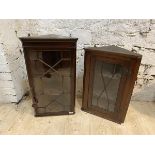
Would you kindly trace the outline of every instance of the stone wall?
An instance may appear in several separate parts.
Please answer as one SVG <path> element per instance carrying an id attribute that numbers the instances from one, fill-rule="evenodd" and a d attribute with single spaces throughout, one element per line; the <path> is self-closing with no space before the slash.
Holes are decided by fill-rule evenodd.
<path id="1" fill-rule="evenodd" d="M 0 95 L 2 96 L 0 102 L 17 102 L 21 99 L 23 95 L 28 89 L 27 78 L 24 59 L 21 44 L 18 37 L 32 35 L 30 36 L 38 35 L 53 34 L 57 34 L 67 36 L 78 37 L 77 52 L 77 94 L 81 96 L 82 90 L 83 63 L 84 57 L 84 52 L 83 47 L 94 46 L 116 45 L 133 51 L 139 53 L 143 55 L 142 61 L 134 91 L 133 99 L 138 100 L 155 101 L 155 84 L 154 86 L 155 78 L 155 20 L 101 20 L 96 20 L 92 19 L 86 20 L 60 20 L 55 19 L 51 20 L 0 20 L 0 86 Z"/>

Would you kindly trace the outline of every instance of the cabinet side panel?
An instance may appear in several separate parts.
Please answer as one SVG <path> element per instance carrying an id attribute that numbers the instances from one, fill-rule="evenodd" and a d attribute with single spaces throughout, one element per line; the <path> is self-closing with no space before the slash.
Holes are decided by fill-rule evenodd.
<path id="1" fill-rule="evenodd" d="M 82 110 L 87 109 L 88 105 L 89 86 L 90 72 L 91 68 L 90 70 L 91 62 L 91 57 L 87 51 L 85 51 L 84 64 L 84 69 L 83 84 L 83 97 L 82 106 Z"/>
<path id="2" fill-rule="evenodd" d="M 75 110 L 75 103 L 76 89 L 76 49 L 74 49 L 71 56 L 72 60 L 71 67 L 71 76 L 72 74 L 71 79 L 71 112 L 73 112 L 74 114 Z"/>
<path id="3" fill-rule="evenodd" d="M 141 58 L 136 58 L 138 59 L 133 59 L 131 60 L 130 75 L 128 78 L 128 80 L 126 84 L 126 89 L 125 87 L 123 99 L 121 105 L 121 111 L 119 115 L 119 121 L 123 123 L 125 119 L 126 115 L 128 109 L 132 94 L 136 79 L 137 79 L 137 76 L 139 68 L 141 62 Z"/>

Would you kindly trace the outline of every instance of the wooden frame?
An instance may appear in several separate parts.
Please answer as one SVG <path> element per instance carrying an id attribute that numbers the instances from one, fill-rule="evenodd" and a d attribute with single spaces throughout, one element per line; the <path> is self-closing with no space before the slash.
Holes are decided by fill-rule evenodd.
<path id="1" fill-rule="evenodd" d="M 74 108 L 75 106 L 75 99 L 76 79 L 76 46 L 77 38 L 61 37 L 63 36 L 53 35 L 43 35 L 45 36 L 31 37 L 26 37 L 20 38 L 21 41 L 23 46 L 24 52 L 25 60 L 28 76 L 29 83 L 30 87 L 31 95 L 32 93 L 33 106 L 35 110 L 35 116 L 40 116 L 57 115 L 74 114 L 75 112 Z M 68 110 L 56 112 L 49 112 L 39 113 L 37 107 L 38 109 L 38 99 L 36 94 L 35 87 L 36 87 L 34 83 L 32 71 L 32 66 L 30 58 L 31 58 L 31 54 L 34 52 L 44 52 L 48 51 L 49 52 L 50 51 L 52 56 L 52 52 L 59 51 L 63 52 L 62 53 L 68 52 L 71 54 L 69 54 L 71 59 L 70 62 L 70 70 L 71 78 L 70 76 L 71 81 L 70 86 L 71 84 L 70 91 L 70 101 L 71 99 L 70 105 Z"/>
<path id="2" fill-rule="evenodd" d="M 85 51 L 84 69 L 83 90 L 83 100 L 82 107 L 81 109 L 87 112 L 103 117 L 107 119 L 118 123 L 122 123 L 124 122 L 127 111 L 132 93 L 140 64 L 142 56 L 140 54 L 136 54 L 127 50 L 114 46 L 104 46 L 106 47 L 86 48 Z M 112 64 L 119 64 L 123 67 L 127 68 L 129 72 L 124 72 L 121 76 L 121 77 L 116 100 L 114 112 L 106 111 L 100 108 L 92 106 L 92 101 L 93 81 L 94 73 L 95 67 L 94 69 L 95 64 L 97 61 L 101 61 L 106 62 Z"/>

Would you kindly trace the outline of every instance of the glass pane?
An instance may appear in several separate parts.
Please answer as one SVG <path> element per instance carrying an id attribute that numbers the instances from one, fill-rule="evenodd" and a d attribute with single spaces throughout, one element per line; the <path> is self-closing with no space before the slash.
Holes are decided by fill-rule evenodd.
<path id="1" fill-rule="evenodd" d="M 51 51 L 35 52 L 36 51 L 32 52 L 30 57 L 32 66 L 32 71 L 34 86 L 36 88 L 34 88 L 38 102 L 37 104 L 38 108 L 38 113 L 57 112 L 66 111 L 70 111 L 70 105 L 71 99 L 70 95 L 71 71 L 71 53 L 66 51 L 62 52 L 58 51 Z"/>
<path id="2" fill-rule="evenodd" d="M 123 68 L 121 65 L 117 64 L 112 64 L 97 60 L 95 64 L 95 71 L 93 85 L 93 92 L 92 101 L 92 105 L 102 109 L 103 110 L 107 111 L 114 112 L 114 110 L 116 102 L 119 85 L 123 69 Z"/>

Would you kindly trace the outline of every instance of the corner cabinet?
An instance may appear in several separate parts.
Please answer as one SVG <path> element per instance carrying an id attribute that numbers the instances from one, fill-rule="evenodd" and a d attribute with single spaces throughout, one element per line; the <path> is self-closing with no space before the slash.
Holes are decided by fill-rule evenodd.
<path id="1" fill-rule="evenodd" d="M 125 49 L 114 46 L 107 46 L 103 47 L 85 48 L 84 76 L 83 91 L 83 97 L 82 110 L 110 120 L 119 123 L 123 123 L 126 115 L 130 100 L 134 86 L 142 56 L 139 54 L 134 53 Z"/>
<path id="2" fill-rule="evenodd" d="M 35 116 L 61 115 L 66 114 L 74 114 L 75 100 L 75 94 L 76 72 L 76 46 L 77 38 L 70 38 L 54 35 L 45 35 L 47 36 L 29 37 L 20 38 L 23 46 L 26 66 L 27 70 L 29 83 L 32 96 L 34 111 L 35 109 Z"/>

